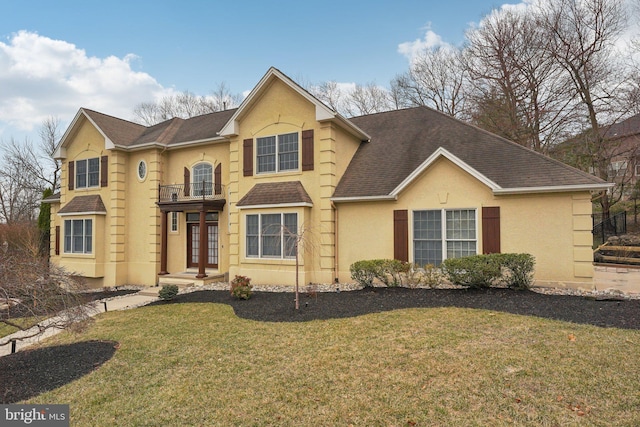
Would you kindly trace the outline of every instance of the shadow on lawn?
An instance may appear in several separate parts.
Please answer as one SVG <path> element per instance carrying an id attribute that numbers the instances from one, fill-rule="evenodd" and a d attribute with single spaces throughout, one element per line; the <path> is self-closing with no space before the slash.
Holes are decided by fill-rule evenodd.
<path id="1" fill-rule="evenodd" d="M 66 345 L 62 345 L 22 351 L 0 358 L 0 403 L 5 404 L 17 402 L 60 387 L 85 375 L 96 369 L 111 358 L 116 351 L 117 343 L 113 341 L 86 341 Z"/>

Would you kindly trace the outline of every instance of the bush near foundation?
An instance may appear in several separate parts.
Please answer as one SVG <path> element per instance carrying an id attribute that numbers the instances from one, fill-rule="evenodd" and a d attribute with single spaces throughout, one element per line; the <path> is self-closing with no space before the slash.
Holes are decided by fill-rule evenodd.
<path id="1" fill-rule="evenodd" d="M 178 293 L 179 289 L 177 285 L 174 285 L 171 284 L 167 285 L 163 285 L 158 294 L 161 299 L 167 301 L 172 300 Z"/>
<path id="2" fill-rule="evenodd" d="M 485 288 L 498 285 L 505 285 L 514 289 L 529 289 L 533 282 L 533 273 L 535 262 L 534 257 L 529 254 L 510 254 L 495 254 L 477 255 L 460 258 L 452 258 L 444 260 L 442 264 L 443 273 L 453 284 L 473 288 Z"/>
<path id="3" fill-rule="evenodd" d="M 373 282 L 377 280 L 388 287 L 395 287 L 403 284 L 411 268 L 411 264 L 401 261 L 393 259 L 376 259 L 372 260 L 364 260 L 355 262 L 350 267 L 351 277 L 364 287 L 373 286 Z"/>
<path id="4" fill-rule="evenodd" d="M 230 284 L 230 291 L 231 295 L 239 299 L 247 300 L 251 297 L 252 293 L 252 286 L 250 283 L 251 279 L 249 277 L 238 275 L 236 275 Z"/>

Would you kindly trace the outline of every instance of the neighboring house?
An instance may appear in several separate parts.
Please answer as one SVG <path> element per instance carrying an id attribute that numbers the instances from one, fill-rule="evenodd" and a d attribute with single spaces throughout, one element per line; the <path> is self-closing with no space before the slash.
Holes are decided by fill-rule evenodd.
<path id="1" fill-rule="evenodd" d="M 631 192 L 636 184 L 640 179 L 640 113 L 623 121 L 613 124 L 606 130 L 605 135 L 608 144 L 611 148 L 612 152 L 608 179 L 619 185 L 625 185 L 623 190 L 627 195 Z"/>
<path id="2" fill-rule="evenodd" d="M 640 113 L 624 120 L 601 128 L 601 133 L 604 138 L 604 143 L 597 155 L 605 162 L 602 168 L 606 168 L 607 180 L 614 183 L 615 187 L 613 195 L 628 198 L 633 191 L 635 186 L 640 179 Z M 591 158 L 590 152 L 596 149 L 589 144 L 588 131 L 559 144 L 551 149 L 551 156 L 570 164 L 576 165 L 592 174 L 598 174 L 591 162 L 598 160 Z"/>
<path id="3" fill-rule="evenodd" d="M 349 266 L 357 260 L 391 257 L 420 264 L 439 264 L 445 258 L 493 252 L 526 252 L 535 256 L 537 283 L 592 287 L 591 193 L 611 186 L 602 180 L 428 108 L 421 107 L 346 119 L 333 111 L 278 70 L 271 68 L 238 108 L 187 119 L 175 119 L 147 127 L 81 108 L 62 138 L 54 156 L 62 161 L 62 191 L 52 199 L 51 261 L 86 277 L 94 287 L 168 282 L 173 278 L 195 282 L 239 274 L 249 276 L 255 284 L 295 284 L 295 243 L 288 231 L 305 232 L 300 257 L 300 284 L 351 282 Z"/>

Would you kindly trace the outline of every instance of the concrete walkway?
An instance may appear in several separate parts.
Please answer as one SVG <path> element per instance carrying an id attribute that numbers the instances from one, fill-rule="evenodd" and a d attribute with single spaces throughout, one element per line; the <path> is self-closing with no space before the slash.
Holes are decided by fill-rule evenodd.
<path id="1" fill-rule="evenodd" d="M 115 311 L 131 309 L 145 305 L 158 300 L 158 293 L 161 287 L 148 287 L 136 293 L 103 300 L 95 301 L 89 304 L 88 314 L 92 316 L 109 311 Z M 55 328 L 48 329 L 43 333 L 37 336 L 20 340 L 21 337 L 28 336 L 32 334 L 38 330 L 38 326 L 35 326 L 25 331 L 19 331 L 13 334 L 0 338 L 1 343 L 16 339 L 15 351 L 19 351 L 50 337 L 62 331 L 61 329 Z M 12 344 L 0 346 L 0 357 L 11 354 L 12 350 Z M 56 319 L 51 319 L 42 323 L 54 321 Z"/>

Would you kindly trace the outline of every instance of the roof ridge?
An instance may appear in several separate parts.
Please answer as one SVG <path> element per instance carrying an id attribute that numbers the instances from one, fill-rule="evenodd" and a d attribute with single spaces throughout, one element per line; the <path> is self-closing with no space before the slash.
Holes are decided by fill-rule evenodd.
<path id="1" fill-rule="evenodd" d="M 480 127 L 449 115 L 449 114 L 440 111 L 427 106 L 420 106 L 416 108 L 422 108 L 430 110 L 445 117 L 446 118 L 457 122 L 461 124 L 477 130 L 487 135 L 497 138 L 502 141 L 511 145 L 515 148 L 531 153 L 546 161 L 559 165 L 568 170 L 576 172 L 576 171 L 586 177 L 595 178 L 599 178 L 594 175 L 590 174 L 575 167 L 569 165 L 551 157 L 545 154 L 524 146 Z"/>
<path id="2" fill-rule="evenodd" d="M 167 126 L 161 133 L 157 138 L 157 142 L 165 144 L 169 143 L 178 131 L 185 121 L 184 119 L 177 117 L 173 117 L 175 118 L 170 119 Z"/>
<path id="3" fill-rule="evenodd" d="M 148 128 L 147 126 L 128 120 L 124 119 L 108 114 L 104 113 L 84 107 L 79 108 L 85 112 L 93 113 L 110 119 L 114 119 L 120 121 L 125 122 L 129 124 L 144 128 Z"/>

